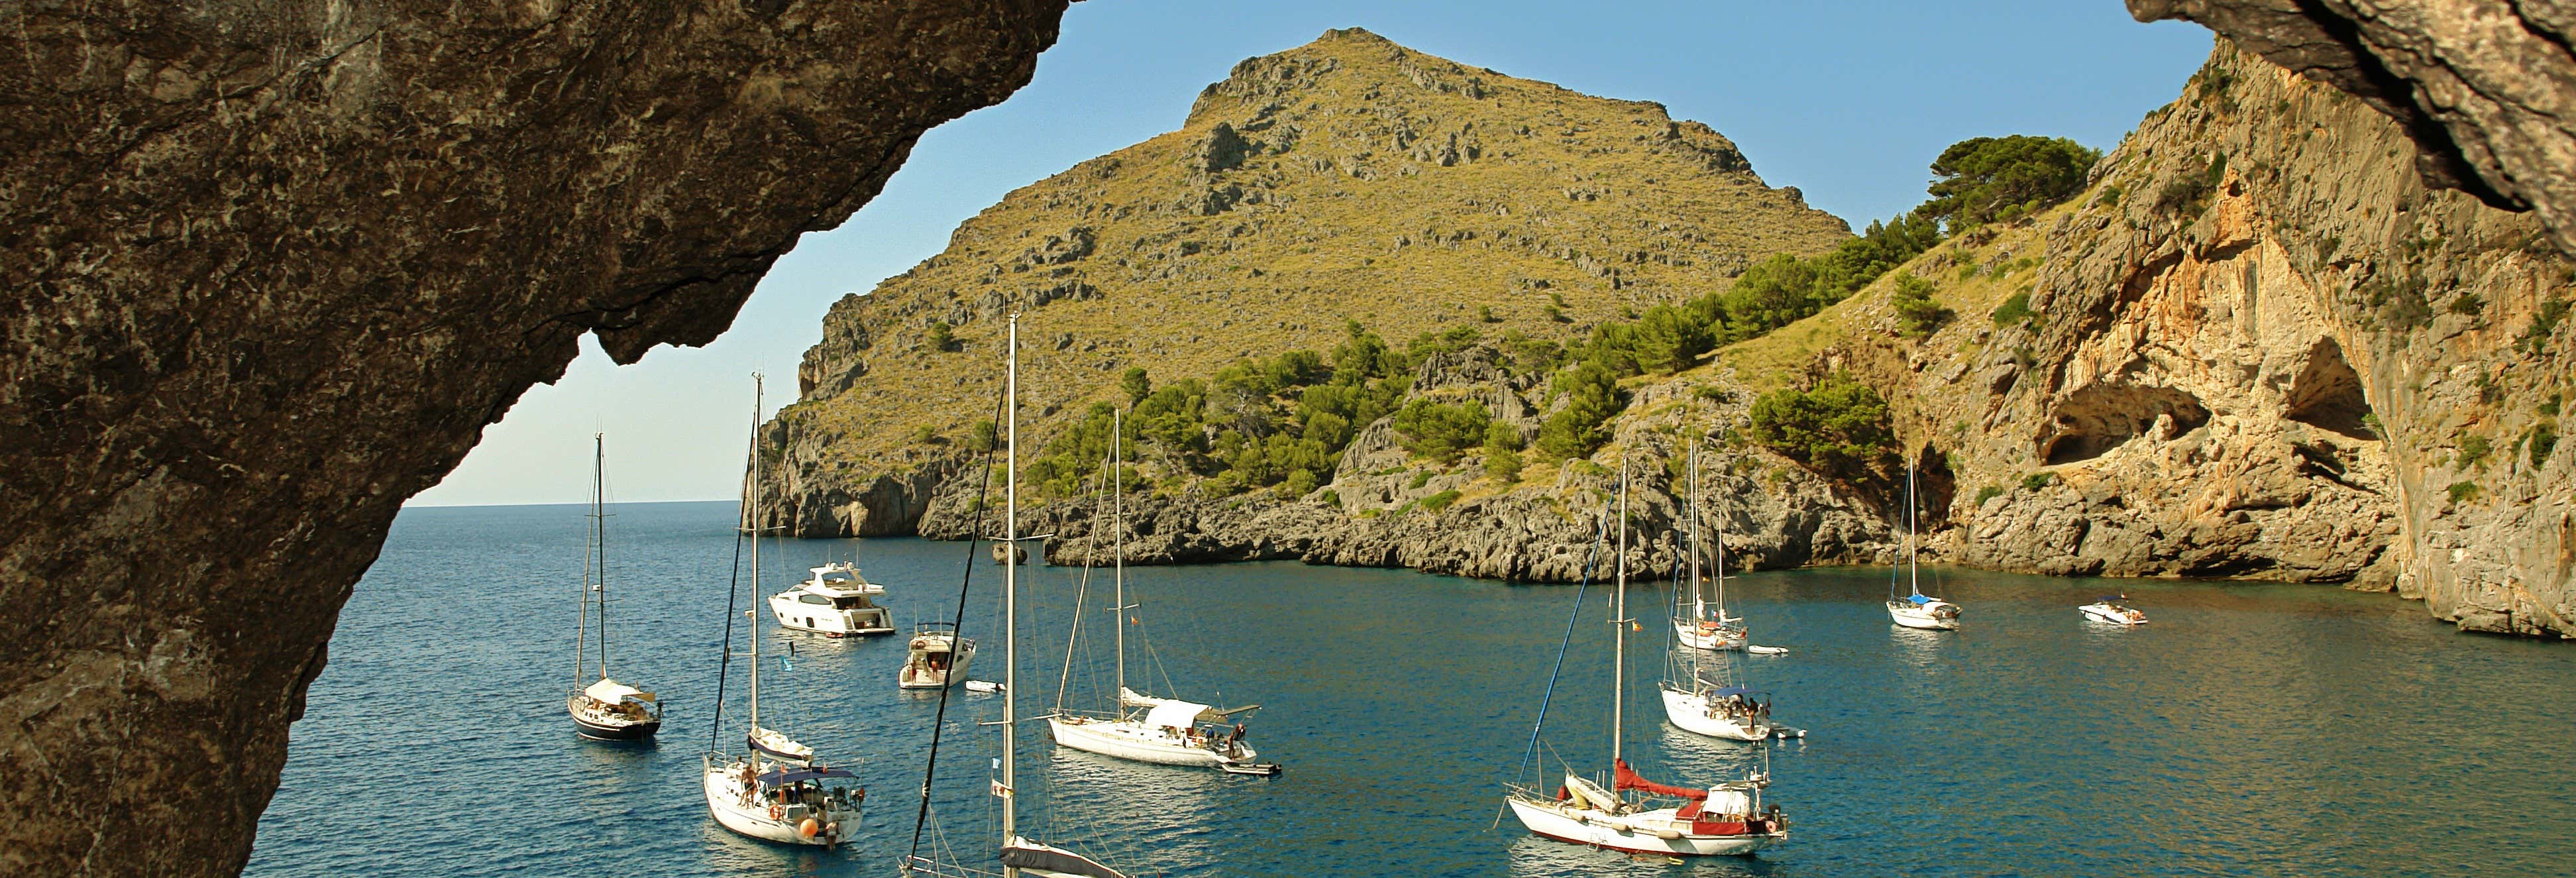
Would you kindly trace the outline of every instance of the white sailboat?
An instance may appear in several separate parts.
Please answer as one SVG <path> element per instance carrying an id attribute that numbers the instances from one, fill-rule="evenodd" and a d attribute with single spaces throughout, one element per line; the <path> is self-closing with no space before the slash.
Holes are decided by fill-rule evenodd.
<path id="1" fill-rule="evenodd" d="M 1677 611 L 1672 620 L 1675 636 L 1680 643 L 1691 648 L 1714 651 L 1744 650 L 1749 643 L 1743 618 L 1727 614 L 1725 598 L 1725 565 L 1722 521 L 1714 547 L 1716 603 L 1709 604 L 1700 573 L 1700 560 L 1704 553 L 1699 534 L 1700 501 L 1698 445 L 1695 439 L 1689 449 L 1686 486 L 1687 540 L 1690 549 L 1687 567 L 1691 610 L 1685 615 Z"/>
<path id="2" fill-rule="evenodd" d="M 1534 834 L 1567 842 L 1633 853 L 1671 855 L 1748 855 L 1785 839 L 1788 822 L 1776 805 L 1764 809 L 1760 791 L 1770 783 L 1766 772 L 1703 789 L 1655 783 L 1636 774 L 1623 759 L 1624 648 L 1631 621 L 1626 615 L 1627 473 L 1623 465 L 1620 485 L 1617 589 L 1613 622 L 1615 633 L 1609 786 L 1568 771 L 1554 797 L 1518 785 L 1510 788 L 1505 800 L 1512 813 Z M 1656 798 L 1677 801 L 1676 805 L 1658 806 Z"/>
<path id="3" fill-rule="evenodd" d="M 1125 658 L 1126 611 L 1133 609 L 1127 602 L 1123 578 L 1123 414 L 1113 414 L 1112 446 L 1108 468 L 1113 482 L 1113 625 L 1116 629 L 1116 709 L 1096 716 L 1067 712 L 1062 705 L 1046 717 L 1053 739 L 1061 746 L 1108 756 L 1156 764 L 1220 768 L 1232 773 L 1269 775 L 1279 773 L 1277 765 L 1257 762 L 1258 752 L 1244 741 L 1246 730 L 1242 723 L 1226 724 L 1259 705 L 1222 710 L 1200 703 L 1141 694 L 1127 686 Z M 1078 612 L 1071 637 L 1080 637 Z"/>
<path id="4" fill-rule="evenodd" d="M 1920 591 L 1916 543 L 1916 511 L 1914 467 L 1909 459 L 1906 488 L 1906 534 L 1907 574 L 1910 594 L 1902 599 L 1894 597 L 1891 582 L 1891 598 L 1887 603 L 1888 612 L 1895 623 L 1905 627 L 1930 630 L 1956 630 L 1960 625 L 1961 608 L 1956 604 L 1924 594 Z"/>
<path id="5" fill-rule="evenodd" d="M 743 742 L 747 752 L 734 756 L 712 747 L 702 760 L 704 796 L 711 815 L 727 829 L 745 836 L 780 843 L 829 846 L 856 834 L 866 791 L 851 772 L 819 764 L 815 749 L 782 732 L 762 725 L 760 713 L 761 612 L 744 610 L 750 630 L 748 718 Z M 750 541 L 751 577 L 756 587 L 760 574 L 758 512 L 760 505 L 758 431 L 762 418 L 760 377 L 755 375 L 754 433 L 740 537 Z"/>
<path id="6" fill-rule="evenodd" d="M 1016 572 L 1021 552 L 1003 552 L 1005 666 L 1002 716 L 998 724 L 1002 737 L 1001 757 L 996 760 L 992 794 L 999 799 L 999 874 L 1007 878 L 1030 875 L 1042 878 L 1126 878 L 1124 873 L 1068 849 L 1025 838 L 1016 831 L 1016 747 Z M 1006 382 L 1006 487 L 1003 546 L 1017 549 L 1017 458 L 1017 313 L 1009 318 Z M 952 878 L 995 875 L 990 871 L 919 856 L 917 843 L 914 854 L 907 856 L 903 864 L 904 873 Z M 925 779 L 924 815 L 928 812 L 927 783 Z"/>
<path id="7" fill-rule="evenodd" d="M 809 570 L 811 577 L 797 586 L 770 596 L 768 600 L 774 619 L 783 628 L 821 633 L 834 638 L 895 633 L 889 609 L 874 604 L 874 599 L 885 594 L 884 586 L 867 581 L 850 562 L 829 562 Z"/>
<path id="8" fill-rule="evenodd" d="M 585 649 L 590 633 L 591 609 L 597 609 L 597 678 L 567 694 L 567 709 L 581 737 L 599 740 L 637 740 L 655 735 L 661 724 L 663 707 L 655 694 L 618 681 L 610 677 L 607 640 L 606 531 L 604 505 L 604 436 L 595 433 L 594 478 L 588 547 L 586 551 L 581 620 L 576 637 L 576 685 L 583 678 L 586 662 Z"/>

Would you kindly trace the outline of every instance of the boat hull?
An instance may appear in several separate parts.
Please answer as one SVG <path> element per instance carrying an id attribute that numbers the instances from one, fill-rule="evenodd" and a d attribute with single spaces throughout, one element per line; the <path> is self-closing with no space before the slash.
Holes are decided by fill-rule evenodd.
<path id="1" fill-rule="evenodd" d="M 1740 629 L 1729 627 L 1705 629 L 1686 620 L 1675 619 L 1672 624 L 1677 641 L 1690 648 L 1712 651 L 1732 651 L 1745 649 L 1748 639 L 1746 633 Z"/>
<path id="2" fill-rule="evenodd" d="M 895 633 L 890 610 L 874 606 L 840 609 L 803 603 L 794 599 L 795 591 L 770 596 L 769 601 L 774 621 L 783 628 L 830 635 L 851 636 L 875 636 Z"/>
<path id="3" fill-rule="evenodd" d="M 903 689 L 918 689 L 935 690 L 967 680 L 970 665 L 976 653 L 976 644 L 970 640 L 951 650 L 953 662 L 947 670 L 932 669 L 922 662 L 924 654 L 916 649 L 898 671 L 898 688 Z"/>
<path id="4" fill-rule="evenodd" d="M 770 807 L 754 798 L 747 801 L 742 784 L 731 766 L 717 766 L 705 770 L 703 778 L 705 797 L 711 814 L 720 825 L 738 834 L 765 841 L 795 845 L 828 846 L 855 832 L 858 825 L 858 813 L 837 808 L 815 808 L 805 805 L 782 806 L 776 810 L 779 816 L 772 818 Z M 809 816 L 828 828 L 809 838 L 800 833 L 801 823 Z M 838 836 L 830 828 L 838 828 Z"/>
<path id="5" fill-rule="evenodd" d="M 1775 735 L 1774 727 L 1766 723 L 1711 715 L 1705 697 L 1693 692 L 1663 689 L 1661 693 L 1668 719 L 1675 726 L 1697 734 L 1732 740 L 1754 742 L 1765 740 Z"/>
<path id="6" fill-rule="evenodd" d="M 1750 855 L 1785 838 L 1785 832 L 1732 835 L 1700 835 L 1668 827 L 1682 825 L 1671 819 L 1672 808 L 1621 816 L 1555 803 L 1535 801 L 1515 796 L 1506 799 L 1516 818 L 1532 833 L 1555 840 L 1630 853 L 1687 856 Z"/>
<path id="7" fill-rule="evenodd" d="M 2080 606 L 2078 611 L 2095 621 L 2124 626 L 2143 625 L 2148 621 L 2142 614 L 2130 615 L 2100 604 Z"/>
<path id="8" fill-rule="evenodd" d="M 586 696 L 576 693 L 567 699 L 567 710 L 581 737 L 594 740 L 615 741 L 638 740 L 651 737 L 658 731 L 661 721 L 658 715 L 645 719 L 627 719 L 593 708 Z"/>
<path id="9" fill-rule="evenodd" d="M 1894 623 L 1906 627 L 1927 630 L 1957 630 L 1960 626 L 1957 606 L 1941 601 L 1920 605 L 1913 604 L 1908 601 L 1892 601 L 1888 603 L 1888 611 Z"/>
<path id="10" fill-rule="evenodd" d="M 1189 745 L 1156 729 L 1147 728 L 1137 721 L 1089 720 L 1077 717 L 1049 716 L 1047 720 L 1054 739 L 1059 745 L 1121 759 L 1167 765 L 1213 767 L 1235 762 L 1248 763 L 1257 758 L 1257 750 L 1238 742 L 1226 753 Z"/>

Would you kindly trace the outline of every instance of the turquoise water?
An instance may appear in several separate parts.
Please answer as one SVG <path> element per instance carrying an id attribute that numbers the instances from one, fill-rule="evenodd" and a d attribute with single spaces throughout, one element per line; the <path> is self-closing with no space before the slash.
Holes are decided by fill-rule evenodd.
<path id="1" fill-rule="evenodd" d="M 1052 747 L 1040 722 L 1021 727 L 1023 830 L 1090 848 L 1136 875 L 2200 875 L 2563 874 L 2576 763 L 2576 652 L 2565 646 L 2459 634 L 2426 618 L 2419 604 L 2307 585 L 2084 581 L 1943 570 L 1938 590 L 1967 608 L 1964 631 L 1914 632 L 1887 624 L 1885 568 L 1748 574 L 1730 592 L 1760 643 L 1791 647 L 1792 655 L 1735 659 L 1738 679 L 1777 692 L 1777 717 L 1812 734 L 1772 750 L 1770 797 L 1795 819 L 1790 841 L 1755 858 L 1668 863 L 1532 839 L 1500 813 L 1500 787 L 1519 763 L 1575 592 L 1391 571 L 1266 564 L 1132 569 L 1131 679 L 1202 700 L 1258 704 L 1249 740 L 1289 770 L 1270 780 L 1123 763 Z M 860 772 L 872 791 L 862 838 L 833 852 L 752 843 L 713 825 L 696 787 L 707 744 L 731 546 L 732 504 L 621 506 L 612 522 L 613 670 L 672 704 L 658 745 L 615 745 L 577 740 L 563 711 L 582 548 L 581 507 L 408 509 L 344 612 L 247 871 L 258 876 L 693 875 L 890 875 L 908 843 L 936 696 L 895 690 L 902 640 L 841 641 L 772 632 L 763 652 L 794 643 L 793 672 L 765 673 L 764 716 Z M 1700 784 L 1738 775 L 1760 755 L 1664 726 L 1651 689 L 1663 670 L 1662 591 L 1631 593 L 1644 632 L 1633 636 L 1626 753 L 1649 777 Z M 902 622 L 949 615 L 968 547 L 915 540 L 788 541 L 759 590 L 779 590 L 823 558 L 856 556 Z M 1587 598 L 1541 751 L 1590 772 L 1606 763 L 1610 632 L 1599 588 Z M 992 801 L 986 793 L 1000 699 L 957 693 L 934 797 L 945 838 L 960 852 L 990 851 Z M 1022 710 L 1035 714 L 1055 702 L 1074 571 L 1039 567 L 1023 585 Z M 995 612 L 999 567 L 979 563 L 967 632 L 985 643 L 973 676 L 1001 675 Z M 2081 622 L 2073 606 L 2124 588 L 2156 621 L 2127 631 Z M 1072 706 L 1099 707 L 1111 666 L 1088 640 L 1072 676 Z M 740 740 L 739 705 L 728 709 L 723 738 Z"/>

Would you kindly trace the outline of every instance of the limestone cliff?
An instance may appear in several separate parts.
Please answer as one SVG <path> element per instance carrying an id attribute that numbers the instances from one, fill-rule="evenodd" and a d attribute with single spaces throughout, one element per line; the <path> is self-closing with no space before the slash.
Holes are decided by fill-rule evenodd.
<path id="1" fill-rule="evenodd" d="M 2415 148 L 2401 129 L 2366 105 L 2223 44 L 2177 102 L 2155 113 L 2096 169 L 2092 192 L 2028 226 L 1952 242 L 1911 268 L 1943 282 L 1942 298 L 1961 316 L 1919 343 L 1895 335 L 1882 287 L 1823 317 L 1847 327 L 1815 348 L 1821 361 L 1859 370 L 1900 395 L 1915 441 L 1928 443 L 1959 479 L 1945 548 L 1968 564 L 2053 573 L 2238 576 L 2347 583 L 2423 597 L 2434 614 L 2471 630 L 2571 636 L 2576 514 L 2568 501 L 2573 456 L 2556 448 L 2556 418 L 2569 384 L 2568 280 L 2576 268 L 2550 246 L 2536 217 L 2492 208 L 2463 193 L 2428 189 L 2414 170 Z M 2014 293 L 2026 295 L 2027 318 L 1998 308 Z"/>
<path id="2" fill-rule="evenodd" d="M 2570 456 L 2556 449 L 2556 418 L 2567 389 L 2569 263 L 2550 246 L 2538 220 L 2423 184 L 2406 131 L 2365 104 L 2223 44 L 2206 67 L 2097 167 L 2089 191 L 2052 211 L 1963 233 L 1827 311 L 1668 377 L 1631 378 L 1612 442 L 1589 459 L 1530 469 L 1517 484 L 1488 477 L 1472 455 L 1444 464 L 1407 453 L 1381 419 L 1348 446 L 1330 483 L 1304 495 L 1168 496 L 1145 500 L 1131 525 L 1131 561 L 1301 558 L 1535 581 L 1578 576 L 1589 526 L 1621 459 L 1640 473 L 1641 516 L 1653 528 L 1675 522 L 1674 457 L 1695 436 L 1705 447 L 1712 508 L 1740 565 L 1761 566 L 1887 559 L 1895 546 L 1896 498 L 1889 485 L 1836 483 L 1742 439 L 1746 402 L 1759 392 L 1849 371 L 1888 394 L 1904 444 L 1921 464 L 1931 552 L 1969 566 L 2059 574 L 2244 577 L 2397 589 L 2470 630 L 2567 636 L 2576 515 L 2567 502 Z M 1489 345 L 1425 361 L 1407 399 L 1475 400 L 1526 436 L 1558 399 Z M 1890 289 L 1905 276 L 1927 278 L 1955 316 L 1925 338 L 1900 334 Z M 919 529 L 934 536 L 969 532 L 972 478 L 937 487 Z M 1033 504 L 1068 561 L 1092 551 L 1084 501 Z M 1638 564 L 1659 570 L 1673 558 L 1669 533 L 1639 549 Z"/>
<path id="3" fill-rule="evenodd" d="M 2576 122 L 2576 50 L 2576 12 L 2563 4 L 2478 0 L 2127 0 L 2139 20 L 2178 19 L 2200 22 L 2273 63 L 2355 95 L 2396 121 L 2417 146 L 2413 160 L 2427 185 L 2463 190 L 2498 208 L 2535 210 L 2562 250 L 2576 253 Z"/>
<path id="4" fill-rule="evenodd" d="M 1351 318 L 1394 340 L 1468 324 L 1559 339 L 1624 311 L 1720 288 L 1748 260 L 1777 252 L 1820 253 L 1849 235 L 1841 220 L 1804 206 L 1795 190 L 1767 188 L 1730 141 L 1701 123 L 1673 120 L 1656 104 L 1598 98 L 1422 54 L 1357 29 L 1330 32 L 1307 46 L 1244 61 L 1197 98 L 1181 128 L 1020 189 L 956 229 L 945 252 L 833 307 L 800 372 L 803 400 L 779 414 L 765 440 L 781 458 L 768 515 L 805 535 L 913 533 L 939 475 L 956 466 L 971 423 L 992 418 L 999 377 L 1002 315 L 1023 309 L 1023 431 L 1041 445 L 1087 403 L 1115 395 L 1122 369 L 1145 365 L 1160 379 L 1207 375 L 1240 357 L 1331 346 Z"/>
<path id="5" fill-rule="evenodd" d="M 724 328 L 761 273 L 804 232 L 835 226 L 873 196 L 925 129 L 1009 95 L 1054 38 L 1063 2 L 635 3 L 582 0 L 504 4 L 287 0 L 106 4 L 33 0 L 0 11 L 0 278 L 0 618 L 0 875 L 230 875 L 242 868 L 342 602 L 374 556 L 401 502 L 446 474 L 529 385 L 559 376 L 587 332 L 623 363 L 662 343 L 702 344 Z"/>

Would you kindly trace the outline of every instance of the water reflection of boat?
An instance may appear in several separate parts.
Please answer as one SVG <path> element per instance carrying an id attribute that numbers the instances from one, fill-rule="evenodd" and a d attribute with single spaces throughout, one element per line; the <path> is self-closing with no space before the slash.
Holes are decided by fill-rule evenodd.
<path id="1" fill-rule="evenodd" d="M 2127 600 L 2124 595 L 2097 598 L 2095 603 L 2079 606 L 2079 611 L 2091 620 L 2124 626 L 2144 625 L 2149 621 L 2143 612 L 2119 602 Z"/>
<path id="2" fill-rule="evenodd" d="M 1516 784 L 1507 788 L 1506 805 L 1532 833 L 1575 844 L 1642 854 L 1683 855 L 1748 855 L 1786 838 L 1787 822 L 1775 804 L 1765 809 L 1760 792 L 1769 782 L 1767 773 L 1751 772 L 1746 778 L 1705 788 L 1664 784 L 1639 776 L 1622 757 L 1625 637 L 1634 622 L 1625 615 L 1628 477 L 1622 466 L 1618 509 L 1617 590 L 1613 604 L 1614 654 L 1609 785 L 1568 771 L 1553 796 Z M 1657 799 L 1680 803 L 1672 806 L 1654 807 Z"/>

